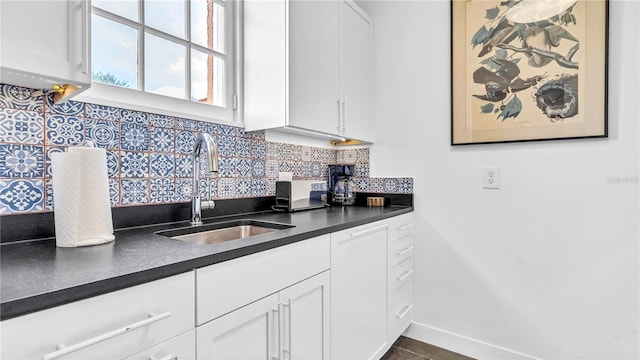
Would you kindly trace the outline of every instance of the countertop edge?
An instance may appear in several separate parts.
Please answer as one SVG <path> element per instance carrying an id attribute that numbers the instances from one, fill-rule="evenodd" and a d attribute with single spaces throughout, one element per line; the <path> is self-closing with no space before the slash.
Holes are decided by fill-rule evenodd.
<path id="1" fill-rule="evenodd" d="M 221 253 L 199 257 L 158 267 L 101 280 L 59 290 L 38 294 L 33 296 L 5 301 L 0 304 L 0 320 L 3 321 L 44 310 L 86 299 L 172 276 L 207 266 L 279 247 L 323 235 L 359 226 L 397 216 L 414 211 L 412 206 L 403 206 L 391 212 L 368 217 L 293 235 L 281 237 L 267 242 L 244 247 Z"/>

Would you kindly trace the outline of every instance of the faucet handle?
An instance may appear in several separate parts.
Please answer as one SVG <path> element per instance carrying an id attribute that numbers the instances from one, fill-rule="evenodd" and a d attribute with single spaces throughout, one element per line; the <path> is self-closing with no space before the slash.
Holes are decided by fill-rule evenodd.
<path id="1" fill-rule="evenodd" d="M 204 210 L 213 210 L 215 207 L 215 202 L 212 200 L 208 200 L 210 201 L 202 201 L 201 204 L 201 209 Z"/>

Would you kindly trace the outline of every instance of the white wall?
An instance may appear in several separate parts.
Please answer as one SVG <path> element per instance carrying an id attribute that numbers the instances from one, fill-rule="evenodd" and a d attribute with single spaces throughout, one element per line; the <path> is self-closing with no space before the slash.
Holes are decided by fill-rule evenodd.
<path id="1" fill-rule="evenodd" d="M 372 147 L 372 176 L 414 176 L 417 231 L 415 323 L 408 334 L 480 358 L 515 358 L 517 353 L 543 359 L 639 359 L 639 339 L 639 169 L 639 29 L 640 15 L 638 1 L 612 0 L 610 10 L 609 95 L 609 139 L 601 139 L 450 147 L 450 72 L 449 1 L 358 1 L 375 20 L 375 116 L 378 142 Z M 502 168 L 501 190 L 481 189 L 481 167 L 498 166 Z"/>

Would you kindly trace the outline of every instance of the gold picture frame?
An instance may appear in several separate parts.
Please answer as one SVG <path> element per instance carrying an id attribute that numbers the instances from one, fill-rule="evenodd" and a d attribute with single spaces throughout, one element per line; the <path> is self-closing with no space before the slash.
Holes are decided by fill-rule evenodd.
<path id="1" fill-rule="evenodd" d="M 451 124 L 451 145 L 608 137 L 607 101 L 608 0 L 451 0 L 452 113 Z"/>

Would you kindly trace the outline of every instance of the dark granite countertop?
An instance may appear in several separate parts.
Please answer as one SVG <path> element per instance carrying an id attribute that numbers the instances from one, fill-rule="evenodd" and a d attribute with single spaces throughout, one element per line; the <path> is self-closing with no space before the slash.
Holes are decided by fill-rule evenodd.
<path id="1" fill-rule="evenodd" d="M 205 219 L 204 224 L 237 219 L 249 219 L 290 224 L 295 227 L 249 238 L 208 245 L 196 245 L 154 234 L 158 231 L 189 226 L 187 222 L 148 226 L 115 231 L 116 241 L 108 244 L 78 248 L 57 248 L 53 239 L 12 243 L 0 246 L 0 319 L 7 319 L 98 295 L 189 271 L 201 267 L 337 231 L 399 215 L 414 210 L 409 206 L 391 206 L 382 208 L 353 206 L 355 207 L 336 207 L 291 213 L 270 212 Z"/>

